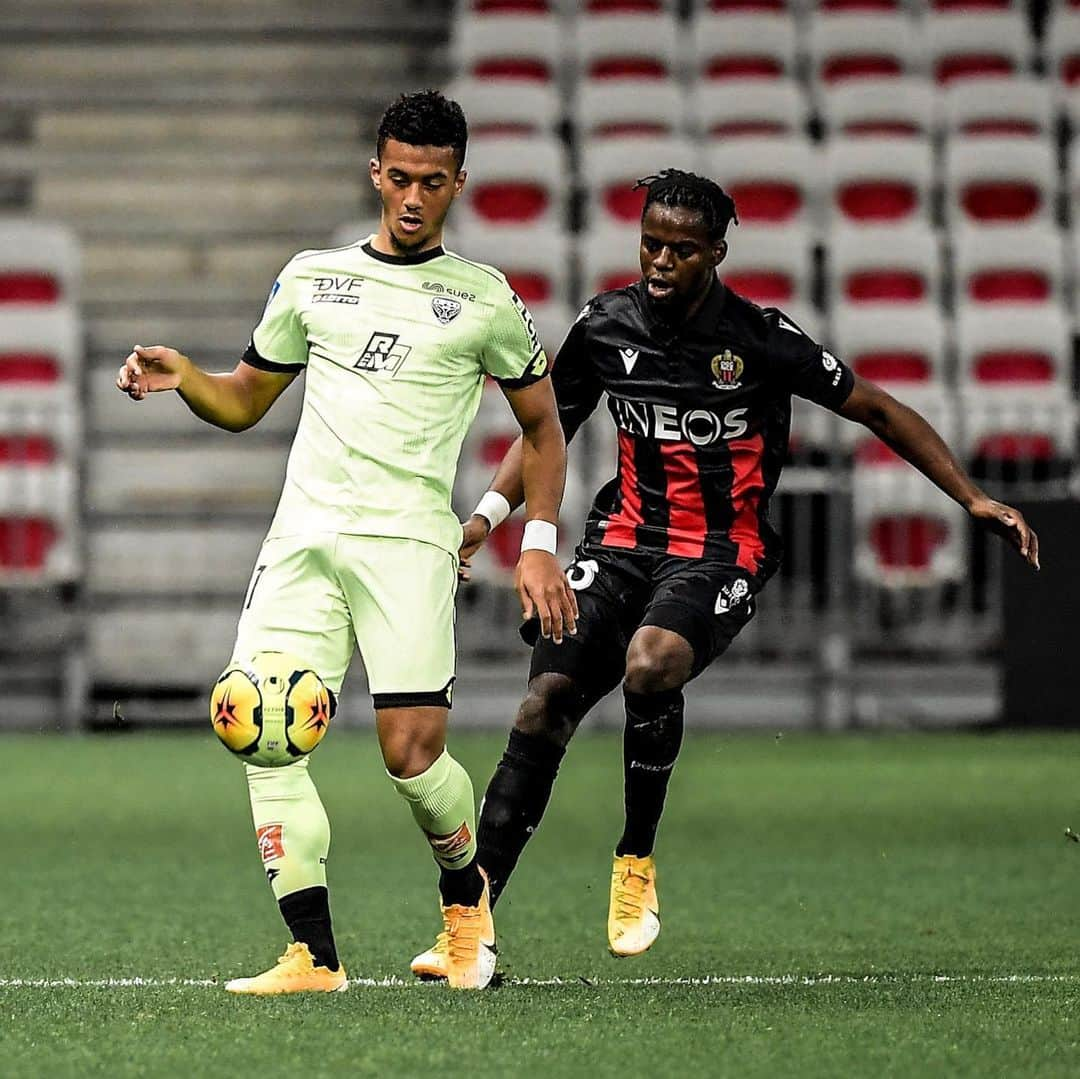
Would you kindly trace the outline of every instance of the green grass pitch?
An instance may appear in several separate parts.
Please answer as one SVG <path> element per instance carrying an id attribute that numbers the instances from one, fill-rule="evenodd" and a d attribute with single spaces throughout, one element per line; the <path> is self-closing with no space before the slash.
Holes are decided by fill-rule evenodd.
<path id="1" fill-rule="evenodd" d="M 604 929 L 610 854 L 621 824 L 621 751 L 614 736 L 581 734 L 568 755 L 548 815 L 497 912 L 505 986 L 482 994 L 454 994 L 436 985 L 368 985 L 326 998 L 233 999 L 208 980 L 255 973 L 280 953 L 284 935 L 254 848 L 242 774 L 208 733 L 204 736 L 4 737 L 0 825 L 0 1074 L 7 1076 L 590 1076 L 1080 1075 L 1080 848 L 1062 833 L 1080 825 L 1077 778 L 1080 739 L 1072 736 L 854 736 L 690 735 L 676 772 L 657 853 L 664 932 L 647 956 L 618 962 L 606 954 Z M 371 733 L 334 731 L 312 764 L 333 823 L 330 877 L 340 951 L 353 979 L 407 978 L 407 962 L 437 931 L 434 869 L 425 844 L 381 770 Z M 461 735 L 451 742 L 481 791 L 505 739 Z M 153 984 L 104 987 L 93 982 L 137 977 Z"/>

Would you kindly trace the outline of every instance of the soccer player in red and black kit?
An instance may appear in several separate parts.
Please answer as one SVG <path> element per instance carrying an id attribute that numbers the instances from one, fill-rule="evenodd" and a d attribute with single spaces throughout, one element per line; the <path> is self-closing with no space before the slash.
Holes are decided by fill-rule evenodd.
<path id="1" fill-rule="evenodd" d="M 641 281 L 594 297 L 583 309 L 556 358 L 552 375 L 561 420 L 568 443 L 605 394 L 618 432 L 618 474 L 598 492 L 568 576 L 578 601 L 577 632 L 557 626 L 548 640 L 538 636 L 536 622 L 524 624 L 533 650 L 528 691 L 482 804 L 478 853 L 495 903 L 544 812 L 567 744 L 587 711 L 621 681 L 626 713 L 624 741 L 625 829 L 615 849 L 608 928 L 610 950 L 619 957 L 649 948 L 659 931 L 653 847 L 669 780 L 683 737 L 683 686 L 719 657 L 753 616 L 758 593 L 778 567 L 781 546 L 767 516 L 787 450 L 792 394 L 798 394 L 865 426 L 962 505 L 974 519 L 1005 537 L 1033 567 L 1038 568 L 1038 539 L 1018 511 L 991 499 L 974 484 L 941 439 L 921 416 L 851 370 L 774 308 L 760 308 L 724 286 L 715 273 L 727 250 L 725 231 L 735 216 L 734 202 L 716 183 L 692 174 L 668 169 L 647 181 L 640 244 Z M 523 501 L 520 439 L 501 464 L 491 488 L 465 527 L 463 566 L 498 521 Z M 438 946 L 413 960 L 414 973 L 440 977 L 444 963 Z"/>

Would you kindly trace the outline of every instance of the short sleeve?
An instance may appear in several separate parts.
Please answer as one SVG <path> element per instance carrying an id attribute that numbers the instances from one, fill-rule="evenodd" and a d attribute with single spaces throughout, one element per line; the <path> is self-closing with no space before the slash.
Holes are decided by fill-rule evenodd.
<path id="1" fill-rule="evenodd" d="M 307 334 L 300 318 L 295 301 L 295 282 L 290 271 L 291 267 L 286 265 L 272 287 L 261 319 L 253 332 L 251 342 L 243 358 L 245 363 L 263 370 L 284 373 L 302 371 L 308 362 L 308 347 Z"/>
<path id="2" fill-rule="evenodd" d="M 781 312 L 775 309 L 766 309 L 765 316 L 768 328 L 766 345 L 772 378 L 783 392 L 799 396 L 837 412 L 846 401 L 854 385 L 854 376 L 849 367 L 811 338 Z"/>
<path id="3" fill-rule="evenodd" d="M 595 409 L 603 392 L 603 387 L 590 362 L 587 349 L 588 322 L 591 311 L 591 303 L 584 308 L 571 328 L 557 355 L 552 371 L 552 380 L 561 424 L 568 443 Z"/>
<path id="4" fill-rule="evenodd" d="M 531 315 L 524 303 L 508 284 L 501 281 L 483 349 L 481 359 L 484 370 L 503 387 L 509 389 L 522 389 L 548 375 L 548 361 L 541 344 Z"/>

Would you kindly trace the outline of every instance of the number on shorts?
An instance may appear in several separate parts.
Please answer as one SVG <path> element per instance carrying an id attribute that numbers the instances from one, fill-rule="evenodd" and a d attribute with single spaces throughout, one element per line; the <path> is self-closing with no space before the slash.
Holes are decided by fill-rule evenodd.
<path id="1" fill-rule="evenodd" d="M 253 598 L 256 589 L 263 573 L 267 567 L 266 564 L 256 566 L 244 606 L 245 611 L 250 608 Z"/>

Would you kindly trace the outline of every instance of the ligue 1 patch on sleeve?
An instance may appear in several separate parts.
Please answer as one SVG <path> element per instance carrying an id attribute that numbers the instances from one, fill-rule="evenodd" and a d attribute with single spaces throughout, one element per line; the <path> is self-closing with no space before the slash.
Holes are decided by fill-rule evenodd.
<path id="1" fill-rule="evenodd" d="M 460 827 L 451 833 L 443 835 L 429 832 L 425 832 L 431 846 L 436 859 L 444 863 L 451 863 L 461 860 L 466 854 L 468 848 L 472 841 L 472 836 L 467 822 L 463 821 Z"/>
<path id="2" fill-rule="evenodd" d="M 284 858 L 283 823 L 271 823 L 257 827 L 257 843 L 261 859 L 264 864 L 277 859 Z"/>

